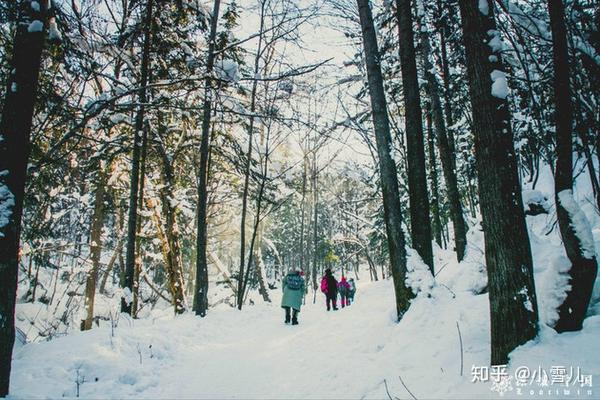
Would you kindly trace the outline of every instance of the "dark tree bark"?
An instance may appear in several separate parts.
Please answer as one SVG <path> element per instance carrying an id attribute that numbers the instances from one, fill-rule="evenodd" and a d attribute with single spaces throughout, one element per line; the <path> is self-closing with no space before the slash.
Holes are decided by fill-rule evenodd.
<path id="1" fill-rule="evenodd" d="M 518 178 L 508 103 L 502 91 L 492 89 L 492 73 L 500 80 L 503 68 L 498 46 L 489 46 L 492 39 L 498 40 L 492 1 L 487 1 L 488 14 L 484 14 L 480 9 L 481 2 L 477 0 L 459 0 L 466 55 L 467 71 L 472 108 L 477 172 L 479 181 L 479 194 L 485 243 L 485 251 L 488 280 L 491 322 L 491 361 L 492 365 L 507 364 L 508 354 L 515 348 L 536 336 L 538 329 L 538 310 L 534 284 L 531 251 L 522 203 L 521 190 Z"/>
<path id="2" fill-rule="evenodd" d="M 200 158 L 200 163 L 198 175 L 198 204 L 196 256 L 196 272 L 195 287 L 193 301 L 193 310 L 195 314 L 202 317 L 206 316 L 208 305 L 208 276 L 207 253 L 207 204 L 208 200 L 207 185 L 207 181 L 209 150 L 210 122 L 212 105 L 211 84 L 210 76 L 213 72 L 215 53 L 215 44 L 217 29 L 217 23 L 219 14 L 220 0 L 214 0 L 211 24 L 206 72 L 207 76 L 205 80 L 205 95 L 203 107 L 202 135 L 201 139 Z"/>
<path id="3" fill-rule="evenodd" d="M 455 158 L 456 156 L 455 141 L 451 127 L 454 123 L 454 120 L 452 112 L 452 106 L 450 98 L 450 74 L 447 53 L 447 41 L 450 34 L 450 27 L 448 22 L 450 13 L 453 6 L 445 2 L 438 0 L 438 13 L 445 16 L 441 19 L 438 33 L 440 38 L 440 46 L 441 50 L 440 55 L 440 62 L 442 70 L 443 85 L 444 111 L 446 118 L 447 127 L 448 145 L 449 146 L 453 170 L 455 167 Z"/>
<path id="4" fill-rule="evenodd" d="M 359 12 L 367 73 L 369 92 L 371 100 L 372 114 L 379 162 L 380 178 L 382 189 L 384 212 L 391 268 L 394 284 L 398 320 L 400 320 L 408 309 L 413 295 L 412 291 L 405 286 L 406 268 L 406 252 L 404 235 L 402 229 L 402 219 L 398 186 L 396 165 L 390 153 L 392 147 L 388 115 L 376 35 L 371 11 L 368 0 L 357 0 Z"/>
<path id="5" fill-rule="evenodd" d="M 94 201 L 94 208 L 90 236 L 90 258 L 92 263 L 92 267 L 86 278 L 85 294 L 85 298 L 84 302 L 85 306 L 86 316 L 81 325 L 81 330 L 91 330 L 94 316 L 94 305 L 102 248 L 102 229 L 104 221 L 104 200 L 106 181 L 106 175 L 99 164 L 98 179 Z"/>
<path id="6" fill-rule="evenodd" d="M 144 25 L 144 42 L 141 63 L 141 73 L 139 97 L 139 104 L 136 116 L 134 131 L 133 149 L 131 169 L 128 222 L 125 270 L 123 284 L 123 288 L 126 293 L 121 299 L 121 311 L 133 316 L 135 312 L 132 307 L 133 301 L 135 275 L 137 224 L 138 200 L 140 177 L 140 162 L 144 133 L 143 134 L 144 127 L 145 105 L 147 101 L 147 88 L 151 41 L 152 27 L 153 0 L 147 0 Z"/>
<path id="7" fill-rule="evenodd" d="M 408 178 L 412 245 L 433 273 L 434 267 L 433 258 L 431 224 L 427 188 L 422 117 L 414 44 L 411 4 L 411 0 L 396 0 L 396 14 L 398 22 L 400 59 L 405 108 L 407 146 Z"/>
<path id="8" fill-rule="evenodd" d="M 600 183 L 597 176 L 594 165 L 592 152 L 590 149 L 590 145 L 588 136 L 586 132 L 581 132 L 579 136 L 581 138 L 583 146 L 585 157 L 586 155 L 586 162 L 595 199 L 596 199 L 596 205 L 599 211 L 600 209 Z M 600 155 L 598 157 L 600 160 Z"/>
<path id="9" fill-rule="evenodd" d="M 143 256 L 141 253 L 141 232 L 143 224 L 142 215 L 138 215 L 136 222 L 136 231 L 135 244 L 136 254 L 133 286 L 132 317 L 137 318 L 137 312 L 139 308 L 139 292 L 140 276 L 142 269 L 142 260 Z M 137 209 L 140 214 L 144 206 L 145 180 L 146 172 L 147 148 L 148 136 L 150 132 L 150 128 L 147 120 L 144 125 L 140 158 L 139 167 L 139 185 L 137 199 Z"/>
<path id="10" fill-rule="evenodd" d="M 436 242 L 441 247 L 442 245 L 442 229 L 439 206 L 439 197 L 438 178 L 436 157 L 435 150 L 435 141 L 432 123 L 431 109 L 429 108 L 426 113 L 426 125 L 428 141 L 428 152 L 431 188 L 431 196 L 432 226 L 432 232 Z"/>
<path id="11" fill-rule="evenodd" d="M 18 19 L 14 41 L 12 58 L 10 64 L 13 70 L 8 79 L 0 124 L 0 191 L 0 397 L 7 396 L 9 389 L 12 353 L 15 337 L 14 318 L 17 286 L 21 222 L 24 193 L 30 149 L 30 139 L 34 106 L 36 98 L 42 53 L 44 46 L 48 4 L 47 0 L 39 1 L 40 10 L 36 11 L 32 6 L 31 1 L 21 0 L 18 5 Z"/>
<path id="12" fill-rule="evenodd" d="M 455 159 L 448 139 L 446 127 L 444 119 L 440 97 L 440 89 L 436 79 L 432 71 L 434 67 L 429 58 L 430 50 L 430 43 L 426 32 L 424 33 L 421 40 L 423 52 L 423 64 L 425 79 L 427 83 L 426 90 L 431 103 L 431 110 L 433 122 L 435 129 L 442 167 L 447 191 L 451 217 L 453 224 L 455 239 L 455 250 L 457 254 L 457 258 L 459 262 L 463 260 L 466 246 L 466 234 L 467 230 L 462 209 L 455 170 Z"/>
<path id="13" fill-rule="evenodd" d="M 590 227 L 581 220 L 585 218 L 573 198 L 572 155 L 573 123 L 573 112 L 571 100 L 572 96 L 569 83 L 569 60 L 563 0 L 548 0 L 548 4 L 553 41 L 554 91 L 556 105 L 555 114 L 557 143 L 556 147 L 557 157 L 555 177 L 555 195 L 558 223 L 567 255 L 572 264 L 568 273 L 570 289 L 564 301 L 558 309 L 559 318 L 555 325 L 555 329 L 559 332 L 581 330 L 590 300 L 597 273 L 597 264 L 593 243 L 585 243 L 584 235 L 591 237 Z"/>

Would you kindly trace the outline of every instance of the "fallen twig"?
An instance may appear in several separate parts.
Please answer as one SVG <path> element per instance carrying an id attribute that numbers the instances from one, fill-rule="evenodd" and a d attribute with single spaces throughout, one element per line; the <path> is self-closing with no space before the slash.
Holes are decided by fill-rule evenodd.
<path id="1" fill-rule="evenodd" d="M 461 358 L 460 375 L 463 376 L 463 368 L 464 364 L 463 359 L 464 361 L 463 348 L 463 344 L 462 337 L 458 321 L 456 321 L 456 324 L 458 332 L 460 345 L 461 354 Z"/>
<path id="2" fill-rule="evenodd" d="M 392 397 L 389 391 L 386 379 L 383 380 L 384 384 L 387 396 L 388 396 L 389 400 L 398 400 L 398 397 Z"/>
<path id="3" fill-rule="evenodd" d="M 411 396 L 414 400 L 418 400 L 417 399 L 414 394 L 410 391 L 402 379 L 400 375 L 399 374 L 399 379 L 406 390 Z"/>

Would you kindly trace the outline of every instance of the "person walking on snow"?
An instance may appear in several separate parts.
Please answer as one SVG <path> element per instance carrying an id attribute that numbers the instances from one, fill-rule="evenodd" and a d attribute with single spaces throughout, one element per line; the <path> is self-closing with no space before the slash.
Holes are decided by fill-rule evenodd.
<path id="1" fill-rule="evenodd" d="M 345 277 L 343 276 L 342 276 L 340 281 L 338 284 L 338 291 L 340 295 L 341 308 L 342 307 L 343 308 L 346 306 L 347 302 L 347 298 L 349 291 L 350 287 Z"/>
<path id="2" fill-rule="evenodd" d="M 283 294 L 281 306 L 285 311 L 285 323 L 289 324 L 291 320 L 292 325 L 298 325 L 298 314 L 300 311 L 304 294 L 305 284 L 304 279 L 300 270 L 292 270 L 283 278 L 282 285 Z"/>
<path id="3" fill-rule="evenodd" d="M 347 297 L 347 303 L 348 307 L 353 301 L 354 303 L 354 297 L 356 292 L 356 288 L 355 283 L 353 278 L 350 278 L 348 282 L 349 287 Z"/>
<path id="4" fill-rule="evenodd" d="M 325 270 L 325 274 L 322 278 L 321 283 L 321 291 L 326 295 L 326 299 L 327 311 L 330 311 L 331 307 L 331 302 L 333 306 L 333 310 L 338 310 L 337 305 L 337 281 L 333 275 L 330 268 Z"/>

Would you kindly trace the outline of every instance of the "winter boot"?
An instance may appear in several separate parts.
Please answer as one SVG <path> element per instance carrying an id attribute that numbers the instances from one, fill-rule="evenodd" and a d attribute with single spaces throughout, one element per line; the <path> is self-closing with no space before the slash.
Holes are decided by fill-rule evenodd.
<path id="1" fill-rule="evenodd" d="M 287 324 L 291 323 L 290 322 L 290 310 L 289 308 L 285 308 L 285 319 L 284 323 Z"/>
<path id="2" fill-rule="evenodd" d="M 298 311 L 294 309 L 292 313 L 292 325 L 298 325 L 298 321 L 297 317 L 298 315 Z"/>

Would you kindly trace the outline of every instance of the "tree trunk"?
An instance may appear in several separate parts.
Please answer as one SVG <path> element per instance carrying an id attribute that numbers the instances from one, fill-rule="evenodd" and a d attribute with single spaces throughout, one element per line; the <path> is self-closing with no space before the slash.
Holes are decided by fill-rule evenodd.
<path id="1" fill-rule="evenodd" d="M 142 260 L 143 256 L 141 252 L 141 232 L 143 224 L 142 215 L 138 215 L 136 223 L 136 228 L 135 247 L 136 251 L 134 277 L 132 303 L 132 310 L 131 315 L 135 318 L 137 318 L 137 312 L 139 308 L 139 294 L 140 276 L 142 269 Z M 147 147 L 148 136 L 150 132 L 150 128 L 147 120 L 143 130 L 142 145 L 140 158 L 139 175 L 139 183 L 137 209 L 140 213 L 144 206 L 144 196 L 146 169 Z"/>
<path id="2" fill-rule="evenodd" d="M 369 89 L 378 156 L 384 208 L 384 213 L 392 274 L 393 276 L 398 320 L 400 320 L 408 309 L 413 295 L 412 291 L 405 286 L 406 268 L 406 255 L 404 235 L 402 229 L 402 219 L 398 186 L 396 165 L 390 154 L 392 146 L 383 81 L 381 70 L 379 53 L 372 15 L 368 0 L 357 0 L 360 18 Z"/>
<path id="3" fill-rule="evenodd" d="M 163 145 L 165 127 L 163 123 L 161 114 L 159 111 L 158 125 L 160 140 L 156 141 L 155 145 L 162 161 L 162 167 L 161 176 L 163 185 L 159 191 L 162 207 L 162 214 L 164 217 L 164 231 L 166 244 L 168 252 L 166 259 L 167 276 L 169 281 L 169 288 L 171 295 L 174 308 L 176 314 L 182 314 L 185 310 L 185 303 L 183 269 L 181 257 L 180 234 L 176 216 L 177 211 L 172 202 L 174 195 L 174 180 L 172 160 L 167 153 Z"/>
<path id="4" fill-rule="evenodd" d="M 102 230 L 104 219 L 104 198 L 106 182 L 106 175 L 99 165 L 98 180 L 94 202 L 94 210 L 92 218 L 91 235 L 90 239 L 91 243 L 90 248 L 92 267 L 88 274 L 86 279 L 85 296 L 85 306 L 86 316 L 81 325 L 81 330 L 90 330 L 92 326 L 94 314 L 94 305 L 98 274 L 102 249 Z"/>
<path id="5" fill-rule="evenodd" d="M 456 162 L 455 161 L 456 155 L 455 140 L 452 127 L 454 123 L 454 120 L 452 112 L 452 106 L 450 98 L 450 74 L 447 53 L 447 40 L 450 35 L 450 28 L 448 22 L 448 14 L 453 11 L 449 8 L 454 6 L 448 4 L 448 9 L 446 12 L 446 17 L 442 19 L 442 24 L 439 30 L 440 44 L 441 51 L 440 58 L 440 62 L 442 70 L 443 85 L 444 111 L 448 128 L 447 131 L 448 145 L 450 152 L 452 169 L 454 170 Z M 442 1 L 438 0 L 438 7 L 440 14 L 444 14 L 444 5 Z"/>
<path id="6" fill-rule="evenodd" d="M 269 295 L 265 272 L 265 266 L 263 261 L 262 250 L 262 222 L 259 227 L 259 231 L 257 243 L 256 247 L 254 251 L 254 261 L 257 279 L 259 284 L 259 293 L 262 297 L 265 302 L 272 302 Z"/>
<path id="7" fill-rule="evenodd" d="M 119 236 L 116 246 L 110 259 L 107 265 L 106 270 L 102 278 L 99 288 L 99 294 L 106 294 L 106 285 L 108 278 L 112 272 L 116 261 L 119 254 L 121 253 L 124 242 L 123 238 Z"/>
<path id="8" fill-rule="evenodd" d="M 174 307 L 174 312 L 179 315 L 185 311 L 184 290 L 184 286 L 183 277 L 181 271 L 181 264 L 179 255 L 180 249 L 173 246 L 170 236 L 169 230 L 174 230 L 179 229 L 175 226 L 171 226 L 168 215 L 166 222 L 162 219 L 156 203 L 151 199 L 146 199 L 147 208 L 152 211 L 154 224 L 155 224 L 158 237 L 161 244 L 161 251 L 166 270 L 169 292 L 171 295 L 171 302 Z M 164 198 L 162 198 L 162 213 L 165 214 Z"/>
<path id="9" fill-rule="evenodd" d="M 586 132 L 582 132 L 580 135 L 584 149 L 584 153 L 586 157 L 586 163 L 588 168 L 588 172 L 590 176 L 590 180 L 596 202 L 596 206 L 600 213 L 600 184 L 597 177 L 593 161 L 593 156 L 590 150 L 589 138 Z M 600 155 L 598 155 L 598 159 L 600 160 Z"/>
<path id="10" fill-rule="evenodd" d="M 439 195 L 438 180 L 437 167 L 434 142 L 435 140 L 432 125 L 431 109 L 428 109 L 426 115 L 426 120 L 428 140 L 428 146 L 429 164 L 431 188 L 431 194 L 432 225 L 432 232 L 438 246 L 442 247 L 442 241 L 441 232 L 442 228 L 441 223 L 439 205 Z"/>
<path id="11" fill-rule="evenodd" d="M 305 147 L 303 149 L 303 162 L 302 185 L 301 210 L 300 233 L 300 269 L 306 273 L 310 269 L 305 266 L 305 246 L 304 240 L 305 222 L 306 206 L 307 178 L 307 169 L 308 161 Z M 308 291 L 308 286 L 307 284 L 305 290 Z"/>
<path id="12" fill-rule="evenodd" d="M 244 272 L 245 266 L 246 244 L 246 227 L 247 207 L 249 192 L 249 186 L 251 170 L 254 129 L 255 120 L 254 113 L 256 109 L 256 103 L 257 87 L 258 81 L 253 80 L 250 102 L 250 117 L 248 127 L 248 146 L 246 154 L 246 160 L 244 182 L 242 198 L 242 202 L 240 234 L 240 264 L 238 278 L 238 291 L 237 306 L 240 311 L 242 307 L 245 293 L 245 277 L 249 274 Z M 257 49 L 254 61 L 254 76 L 258 74 L 259 70 L 263 36 L 264 20 L 265 2 L 261 1 L 261 7 L 260 24 Z"/>
<path id="13" fill-rule="evenodd" d="M 402 84 L 404 96 L 406 113 L 406 127 L 409 195 L 412 245 L 433 273 L 434 267 L 433 259 L 431 225 L 427 187 L 421 107 L 415 55 L 411 5 L 410 0 L 396 0 L 396 15 L 398 22 L 400 59 L 402 74 Z"/>
<path id="14" fill-rule="evenodd" d="M 127 240 L 126 252 L 125 271 L 123 283 L 124 294 L 121 300 L 121 311 L 133 316 L 134 312 L 132 305 L 133 301 L 133 297 L 135 276 L 136 248 L 136 239 L 139 183 L 140 179 L 140 162 L 143 136 L 145 109 L 145 105 L 147 101 L 147 90 L 148 72 L 150 60 L 151 34 L 153 0 L 147 0 L 145 20 L 144 23 L 144 41 L 141 65 L 141 73 L 139 97 L 139 104 L 137 112 L 134 130 L 133 153 L 132 157 L 130 187 Z"/>
<path id="15" fill-rule="evenodd" d="M 197 229 L 196 278 L 194 294 L 193 307 L 195 314 L 202 317 L 206 316 L 208 305 L 208 276 L 207 253 L 207 204 L 208 200 L 207 191 L 207 180 L 209 152 L 210 119 L 212 106 L 211 81 L 210 76 L 213 70 L 215 53 L 214 55 L 220 3 L 220 0 L 214 0 L 209 41 L 208 55 L 206 71 L 207 76 L 205 80 L 205 94 L 203 110 L 202 135 L 200 153 L 200 163 L 198 175 L 198 210 Z"/>
<path id="16" fill-rule="evenodd" d="M 31 1 L 19 1 L 19 13 L 14 40 L 13 53 L 10 65 L 13 70 L 8 79 L 0 124 L 0 169 L 0 397 L 7 396 L 9 389 L 12 353 L 15 337 L 14 317 L 17 285 L 22 211 L 25 185 L 30 148 L 30 138 L 42 53 L 44 46 L 48 4 L 47 0 L 39 1 L 39 12 L 33 8 Z M 34 26 L 36 21 L 41 22 L 41 26 Z"/>
<path id="17" fill-rule="evenodd" d="M 554 328 L 559 332 L 581 330 L 590 300 L 597 272 L 597 265 L 593 240 L 587 241 L 592 235 L 587 219 L 573 198 L 572 156 L 573 118 L 569 80 L 569 62 L 563 0 L 548 0 L 548 4 L 553 40 L 554 81 L 556 134 L 557 142 L 556 148 L 557 156 L 555 179 L 555 195 L 558 223 L 567 255 L 572 265 L 568 272 L 570 289 L 558 309 L 559 317 Z"/>
<path id="18" fill-rule="evenodd" d="M 440 156 L 449 203 L 455 238 L 455 250 L 457 254 L 457 258 L 459 262 L 463 260 L 466 246 L 466 231 L 467 231 L 462 209 L 455 170 L 454 156 L 449 142 L 439 93 L 440 89 L 434 74 L 432 72 L 434 67 L 429 58 L 430 48 L 430 43 L 426 32 L 421 35 L 422 42 L 425 79 L 427 83 L 426 88 L 428 96 L 431 102 L 431 107 L 432 117 L 435 129 Z"/>
<path id="19" fill-rule="evenodd" d="M 488 11 L 485 15 L 479 8 L 484 8 L 480 0 L 459 0 L 463 29 L 470 97 L 472 106 L 476 161 L 479 183 L 479 193 L 485 244 L 485 251 L 488 279 L 491 322 L 491 365 L 507 364 L 508 354 L 515 348 L 536 336 L 538 329 L 538 309 L 533 277 L 532 259 L 518 178 L 508 104 L 502 89 L 502 64 L 499 46 L 490 47 L 501 39 L 488 33 L 498 34 L 493 14 L 493 1 L 482 0 Z M 492 73 L 497 78 L 492 88 Z"/>
<path id="20" fill-rule="evenodd" d="M 316 294 L 317 288 L 317 279 L 318 271 L 317 273 L 318 253 L 318 187 L 317 152 L 316 147 L 313 151 L 313 174 L 312 178 L 313 210 L 313 259 L 312 278 L 313 290 Z"/>

